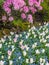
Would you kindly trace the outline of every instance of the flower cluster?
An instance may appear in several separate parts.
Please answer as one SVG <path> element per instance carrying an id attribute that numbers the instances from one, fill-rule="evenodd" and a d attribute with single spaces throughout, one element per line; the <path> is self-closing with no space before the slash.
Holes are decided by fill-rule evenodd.
<path id="1" fill-rule="evenodd" d="M 35 27 L 34 25 L 31 29 L 30 28 L 28 32 L 26 31 L 25 33 L 25 31 L 19 34 L 19 35 L 13 32 L 12 33 L 11 31 L 9 36 L 4 36 L 4 37 L 0 39 L 0 65 L 49 65 L 49 24 L 47 23 L 46 25 L 42 26 L 41 25 L 39 29 L 35 28 Z"/>
<path id="2" fill-rule="evenodd" d="M 9 22 L 10 20 L 10 22 L 14 20 L 14 19 L 11 15 L 8 19 L 6 15 L 4 15 L 2 16 L 2 20 L 3 22 L 7 21 L 7 18 Z"/>
<path id="3" fill-rule="evenodd" d="M 43 2 L 43 0 L 31 0 L 25 1 L 27 0 L 6 0 L 5 2 L 4 0 L 3 7 L 3 8 L 8 15 L 10 14 L 11 16 L 12 10 L 15 10 L 17 12 L 18 10 L 21 14 L 20 15 L 22 19 L 25 19 L 29 21 L 29 22 L 33 22 L 33 14 L 39 10 L 42 10 L 41 2 Z"/>

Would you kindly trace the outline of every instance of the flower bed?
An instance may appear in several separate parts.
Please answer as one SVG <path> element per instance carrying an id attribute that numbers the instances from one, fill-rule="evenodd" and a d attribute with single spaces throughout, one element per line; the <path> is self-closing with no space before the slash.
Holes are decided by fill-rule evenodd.
<path id="1" fill-rule="evenodd" d="M 5 12 L 6 12 L 8 17 L 5 16 L 3 17 L 2 18 L 3 21 L 5 18 L 5 22 L 7 17 L 9 21 L 13 21 L 14 20 L 18 18 L 23 18 L 21 19 L 26 20 L 32 23 L 33 23 L 33 18 L 34 20 L 33 15 L 33 14 L 39 10 L 42 10 L 43 8 L 41 5 L 42 2 L 43 4 L 43 0 L 27 0 L 29 1 L 23 0 L 5 0 L 3 4 L 3 8 Z M 13 16 L 15 14 L 16 16 L 16 18 Z M 13 13 L 14 11 L 14 14 Z M 13 19 L 13 17 L 14 17 L 14 18 Z"/>
<path id="2" fill-rule="evenodd" d="M 41 27 L 37 29 L 37 27 L 36 29 L 34 25 L 31 29 L 28 30 L 30 31 L 23 32 L 18 35 L 16 33 L 10 32 L 10 35 L 8 36 L 4 36 L 4 37 L 0 39 L 0 65 L 49 65 L 49 25 L 47 22 L 47 24 L 43 26 L 39 26 Z"/>

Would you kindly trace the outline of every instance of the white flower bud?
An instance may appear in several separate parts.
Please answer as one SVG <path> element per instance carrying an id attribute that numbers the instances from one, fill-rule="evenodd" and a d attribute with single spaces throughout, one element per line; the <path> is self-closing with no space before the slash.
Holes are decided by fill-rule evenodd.
<path id="1" fill-rule="evenodd" d="M 26 51 L 23 51 L 23 56 L 26 56 L 27 52 L 26 54 Z"/>

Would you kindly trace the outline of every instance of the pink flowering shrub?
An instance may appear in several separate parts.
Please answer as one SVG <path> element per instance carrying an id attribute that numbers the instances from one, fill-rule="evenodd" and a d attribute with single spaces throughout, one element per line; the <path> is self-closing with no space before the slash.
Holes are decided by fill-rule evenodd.
<path id="1" fill-rule="evenodd" d="M 25 19 L 30 22 L 32 23 L 33 21 L 33 14 L 39 10 L 42 10 L 41 2 L 42 4 L 43 0 L 5 0 L 3 4 L 3 8 L 4 10 L 8 15 L 9 17 L 9 14 L 12 14 L 12 10 L 17 12 L 18 10 L 21 14 L 20 15 L 21 17 L 19 18 Z M 13 18 L 12 19 L 13 21 Z"/>

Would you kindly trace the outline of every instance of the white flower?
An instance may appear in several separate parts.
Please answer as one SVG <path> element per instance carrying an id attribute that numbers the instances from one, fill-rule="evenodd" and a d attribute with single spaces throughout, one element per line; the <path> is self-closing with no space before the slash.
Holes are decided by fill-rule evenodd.
<path id="1" fill-rule="evenodd" d="M 5 39 L 1 38 L 2 43 L 6 42 L 5 41 Z"/>
<path id="2" fill-rule="evenodd" d="M 37 50 L 35 50 L 36 54 L 40 54 L 40 52 L 37 48 Z"/>
<path id="3" fill-rule="evenodd" d="M 28 37 L 28 35 L 26 35 L 26 40 Z"/>
<path id="4" fill-rule="evenodd" d="M 44 65 L 44 63 L 40 63 L 40 65 Z"/>
<path id="5" fill-rule="evenodd" d="M 10 59 L 12 57 L 8 55 L 8 59 Z"/>
<path id="6" fill-rule="evenodd" d="M 14 36 L 17 38 L 20 36 L 17 34 Z"/>
<path id="7" fill-rule="evenodd" d="M 21 56 L 19 56 L 18 59 L 21 59 Z"/>
<path id="8" fill-rule="evenodd" d="M 48 29 L 46 29 L 45 33 L 48 33 Z"/>
<path id="9" fill-rule="evenodd" d="M 45 29 L 46 28 L 43 28 L 43 32 Z"/>
<path id="10" fill-rule="evenodd" d="M 26 51 L 30 50 L 29 49 L 29 47 L 26 47 Z"/>
<path id="11" fill-rule="evenodd" d="M 2 44 L 0 44 L 0 48 L 2 48 Z"/>
<path id="12" fill-rule="evenodd" d="M 20 37 L 22 37 L 22 34 L 20 34 Z"/>
<path id="13" fill-rule="evenodd" d="M 41 23 L 38 24 L 41 25 Z"/>
<path id="14" fill-rule="evenodd" d="M 35 48 L 37 46 L 34 44 L 33 43 L 32 48 Z"/>
<path id="15" fill-rule="evenodd" d="M 12 45 L 12 50 L 14 47 L 14 45 Z"/>
<path id="16" fill-rule="evenodd" d="M 45 43 L 47 40 L 43 38 L 39 40 L 41 41 L 39 42 L 41 42 Z"/>
<path id="17" fill-rule="evenodd" d="M 28 38 L 30 35 L 30 33 L 27 33 Z"/>
<path id="18" fill-rule="evenodd" d="M 11 42 L 8 43 L 11 44 Z"/>
<path id="19" fill-rule="evenodd" d="M 43 59 L 43 63 L 45 63 L 45 59 Z"/>
<path id="20" fill-rule="evenodd" d="M 39 30 L 43 29 L 42 28 L 42 26 L 40 26 Z"/>
<path id="21" fill-rule="evenodd" d="M 40 39 L 40 42 L 43 42 L 43 39 Z"/>
<path id="22" fill-rule="evenodd" d="M 39 36 L 39 39 L 41 39 L 41 36 Z"/>
<path id="23" fill-rule="evenodd" d="M 45 36 L 45 32 L 43 32 L 39 35 L 41 35 Z"/>
<path id="24" fill-rule="evenodd" d="M 35 33 L 34 37 L 35 39 L 37 35 Z"/>
<path id="25" fill-rule="evenodd" d="M 4 57 L 2 54 L 1 58 L 3 59 Z"/>
<path id="26" fill-rule="evenodd" d="M 12 47 L 12 52 L 13 52 L 15 48 L 13 44 Z"/>
<path id="27" fill-rule="evenodd" d="M 9 62 L 9 65 L 12 65 L 13 63 L 13 61 L 11 59 Z"/>
<path id="28" fill-rule="evenodd" d="M 45 46 L 49 47 L 49 43 L 48 42 Z"/>
<path id="29" fill-rule="evenodd" d="M 42 63 L 43 59 L 41 57 L 40 59 L 40 63 Z"/>
<path id="30" fill-rule="evenodd" d="M 9 44 L 7 43 L 7 41 L 5 45 Z"/>
<path id="31" fill-rule="evenodd" d="M 23 45 L 22 44 L 20 48 L 23 50 L 25 49 L 25 46 Z"/>
<path id="32" fill-rule="evenodd" d="M 37 46 L 37 42 L 33 43 Z"/>
<path id="33" fill-rule="evenodd" d="M 34 25 L 33 27 L 34 31 L 36 28 Z"/>
<path id="34" fill-rule="evenodd" d="M 26 56 L 27 52 L 26 54 L 26 51 L 23 51 L 23 56 Z"/>
<path id="35" fill-rule="evenodd" d="M 37 46 L 37 42 L 35 42 L 32 46 L 32 48 L 35 48 Z"/>
<path id="36" fill-rule="evenodd" d="M 8 36 L 9 40 L 11 37 L 12 36 Z"/>
<path id="37" fill-rule="evenodd" d="M 46 22 L 43 23 L 46 24 Z"/>
<path id="38" fill-rule="evenodd" d="M 11 41 L 13 39 L 10 38 L 9 40 Z"/>
<path id="39" fill-rule="evenodd" d="M 34 62 L 33 58 L 30 58 L 30 63 L 33 63 Z"/>
<path id="40" fill-rule="evenodd" d="M 10 32 L 11 35 L 15 34 L 13 33 L 15 32 Z"/>
<path id="41" fill-rule="evenodd" d="M 48 61 L 46 64 L 47 65 L 49 65 Z"/>
<path id="42" fill-rule="evenodd" d="M 16 43 L 17 42 L 17 38 L 15 38 L 12 40 Z"/>
<path id="43" fill-rule="evenodd" d="M 42 53 L 46 52 L 45 51 L 45 49 L 42 49 Z"/>
<path id="44" fill-rule="evenodd" d="M 34 30 L 33 32 L 32 30 L 32 34 L 35 34 Z"/>
<path id="45" fill-rule="evenodd" d="M 7 36 L 4 36 L 5 39 Z"/>
<path id="46" fill-rule="evenodd" d="M 29 33 L 31 30 L 32 29 L 29 29 Z"/>
<path id="47" fill-rule="evenodd" d="M 27 52 L 29 49 L 29 48 L 26 44 L 25 47 Z"/>
<path id="48" fill-rule="evenodd" d="M 29 59 L 26 59 L 26 63 L 29 63 Z"/>
<path id="49" fill-rule="evenodd" d="M 0 65 L 4 65 L 4 61 L 1 60 L 0 63 Z"/>
<path id="50" fill-rule="evenodd" d="M 46 35 L 46 39 L 49 38 L 49 34 L 47 37 Z"/>
<path id="51" fill-rule="evenodd" d="M 45 39 L 43 40 L 44 44 L 47 40 Z"/>
<path id="52" fill-rule="evenodd" d="M 48 23 L 45 25 L 48 26 Z"/>
<path id="53" fill-rule="evenodd" d="M 40 59 L 40 63 L 45 63 L 45 59 L 41 58 Z"/>
<path id="54" fill-rule="evenodd" d="M 26 32 L 23 33 L 26 34 Z"/>
<path id="55" fill-rule="evenodd" d="M 19 43 L 21 46 L 24 40 L 22 40 L 19 42 Z"/>

